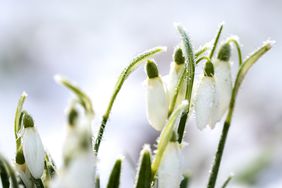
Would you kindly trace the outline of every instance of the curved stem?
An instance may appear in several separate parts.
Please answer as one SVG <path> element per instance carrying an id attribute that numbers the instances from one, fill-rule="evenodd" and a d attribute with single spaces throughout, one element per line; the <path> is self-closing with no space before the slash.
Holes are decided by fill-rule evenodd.
<path id="1" fill-rule="evenodd" d="M 196 65 L 200 63 L 202 60 L 206 60 L 207 62 L 211 62 L 210 58 L 206 56 L 204 56 L 196 60 Z"/>
<path id="2" fill-rule="evenodd" d="M 218 43 L 219 38 L 223 29 L 223 24 L 224 23 L 220 24 L 220 26 L 215 39 L 213 44 L 212 49 L 210 53 L 209 57 L 211 60 L 213 56 Z"/>
<path id="3" fill-rule="evenodd" d="M 248 71 L 256 61 L 272 47 L 272 43 L 267 41 L 264 45 L 257 50 L 245 60 L 243 64 L 240 67 L 236 77 L 235 83 L 233 88 L 227 116 L 225 121 L 224 124 L 219 142 L 216 153 L 214 159 L 209 179 L 207 187 L 210 188 L 214 188 L 216 183 L 218 173 L 221 162 L 222 157 L 226 141 L 232 118 L 235 105 L 236 97 L 240 86 L 244 78 Z"/>
<path id="4" fill-rule="evenodd" d="M 240 45 L 238 41 L 234 38 L 232 37 L 231 39 L 230 37 L 227 41 L 227 43 L 233 43 L 236 47 L 238 54 L 239 66 L 241 66 L 243 61 L 242 59 L 242 55 Z"/>
<path id="5" fill-rule="evenodd" d="M 208 50 L 210 48 L 206 45 L 202 47 L 200 47 L 200 49 L 195 52 L 195 59 L 196 59 Z"/>
<path id="6" fill-rule="evenodd" d="M 110 99 L 110 101 L 104 114 L 102 118 L 102 121 L 99 128 L 97 137 L 95 143 L 94 149 L 96 152 L 96 156 L 98 153 L 100 145 L 106 125 L 113 105 L 116 98 L 124 82 L 128 77 L 137 67 L 141 63 L 145 60 L 156 54 L 161 52 L 165 50 L 167 48 L 161 47 L 157 47 L 152 49 L 151 49 L 135 57 L 130 63 L 122 72 L 119 77 L 114 89 L 113 93 Z"/>

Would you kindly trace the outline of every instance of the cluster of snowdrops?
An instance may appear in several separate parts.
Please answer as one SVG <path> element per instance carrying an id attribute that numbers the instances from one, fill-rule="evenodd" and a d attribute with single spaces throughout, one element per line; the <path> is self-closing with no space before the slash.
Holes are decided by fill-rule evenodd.
<path id="1" fill-rule="evenodd" d="M 0 154 L 0 187 L 22 187 L 31 188 L 35 187 L 68 188 L 100 188 L 100 177 L 96 167 L 99 160 L 99 149 L 103 136 L 108 121 L 114 102 L 126 79 L 141 63 L 145 62 L 145 72 L 147 77 L 145 81 L 146 103 L 146 112 L 148 123 L 161 134 L 156 142 L 155 152 L 151 153 L 151 145 L 145 144 L 141 152 L 136 174 L 134 188 L 187 188 L 189 184 L 189 177 L 182 168 L 183 157 L 181 151 L 185 146 L 183 140 L 187 120 L 191 113 L 195 113 L 196 123 L 199 129 L 203 129 L 207 127 L 213 128 L 220 120 L 225 119 L 218 146 L 207 183 L 207 188 L 215 188 L 216 181 L 226 140 L 231 122 L 237 94 L 240 86 L 247 72 L 258 59 L 271 48 L 272 42 L 268 41 L 242 61 L 240 44 L 237 37 L 230 37 L 225 39 L 218 45 L 223 26 L 221 24 L 214 40 L 195 51 L 185 30 L 181 25 L 175 25 L 180 35 L 181 41 L 174 51 L 168 75 L 163 77 L 159 74 L 157 65 L 152 57 L 166 49 L 162 47 L 157 47 L 137 55 L 122 72 L 117 81 L 107 108 L 104 114 L 96 136 L 92 134 L 92 126 L 95 115 L 91 100 L 84 91 L 67 79 L 58 75 L 54 79 L 76 95 L 68 107 L 67 114 L 67 132 L 62 153 L 63 165 L 58 170 L 51 156 L 45 149 L 32 117 L 23 107 L 27 94 L 23 93 L 20 98 L 16 110 L 14 124 L 14 134 L 16 142 L 16 148 L 15 157 L 11 162 Z M 119 188 L 120 180 L 123 159 L 117 159 L 108 178 L 107 188 Z M 238 69 L 235 79 L 232 79 L 230 58 L 233 44 L 238 53 Z M 200 76 L 195 76 L 195 71 L 198 67 L 202 69 Z M 231 178 L 227 178 L 222 187 L 226 187 Z M 202 62 L 204 66 L 197 66 Z"/>

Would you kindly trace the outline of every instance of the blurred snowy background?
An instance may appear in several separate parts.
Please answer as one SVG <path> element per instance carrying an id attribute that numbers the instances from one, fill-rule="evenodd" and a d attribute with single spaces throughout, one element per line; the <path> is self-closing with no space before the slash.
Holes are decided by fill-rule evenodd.
<path id="1" fill-rule="evenodd" d="M 168 46 L 168 52 L 156 57 L 162 75 L 167 74 L 173 49 L 179 42 L 179 37 L 173 25 L 174 22 L 182 22 L 189 32 L 195 48 L 213 38 L 220 22 L 225 21 L 224 36 L 238 35 L 243 45 L 243 55 L 245 56 L 260 45 L 266 39 L 273 39 L 277 42 L 274 48 L 257 63 L 249 73 L 240 91 L 232 125 L 223 159 L 218 182 L 218 187 L 230 173 L 236 174 L 229 187 L 251 187 L 278 188 L 282 187 L 282 99 L 282 65 L 280 61 L 282 49 L 282 2 L 278 0 L 264 0 L 198 1 L 194 0 L 170 1 L 129 0 L 111 1 L 40 1 L 30 0 L 20 1 L 13 0 L 9 1 L 0 1 L 0 151 L 12 160 L 14 156 L 15 145 L 13 134 L 13 119 L 17 101 L 23 90 L 29 94 L 25 107 L 33 116 L 45 145 L 60 167 L 62 141 L 65 134 L 65 122 L 64 110 L 72 96 L 69 91 L 53 82 L 53 75 L 60 73 L 77 82 L 92 97 L 98 123 L 99 117 L 103 112 L 110 96 L 117 77 L 133 56 L 146 49 L 161 45 Z M 122 177 L 121 187 L 132 187 L 136 168 L 132 163 L 136 163 L 140 151 L 144 143 L 154 144 L 158 134 L 148 124 L 145 118 L 144 91 L 142 83 L 145 78 L 143 68 L 139 68 L 126 82 L 115 103 L 101 148 L 99 171 L 102 177 L 102 187 L 104 187 L 115 159 L 121 154 L 126 155 Z M 196 129 L 193 118 L 188 125 L 186 139 L 189 143 L 185 155 L 187 172 L 192 172 L 192 187 L 204 187 L 207 182 L 208 173 L 219 137 L 222 125 L 218 126 L 212 131 L 208 129 L 201 132 Z M 233 61 L 237 60 L 237 54 L 233 53 Z M 97 122 L 93 129 L 97 128 Z"/>

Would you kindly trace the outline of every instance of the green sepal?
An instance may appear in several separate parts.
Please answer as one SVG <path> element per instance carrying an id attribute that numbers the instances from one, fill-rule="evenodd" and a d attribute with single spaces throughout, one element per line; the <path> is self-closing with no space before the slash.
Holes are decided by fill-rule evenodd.
<path id="1" fill-rule="evenodd" d="M 204 76 L 213 77 L 214 73 L 214 68 L 213 64 L 209 61 L 207 62 L 206 63 L 204 69 Z"/>
<path id="2" fill-rule="evenodd" d="M 147 60 L 146 67 L 146 73 L 149 79 L 151 79 L 155 78 L 159 76 L 158 69 L 156 63 L 152 60 Z"/>
<path id="3" fill-rule="evenodd" d="M 230 42 L 222 44 L 219 50 L 217 58 L 218 59 L 222 61 L 228 62 L 230 60 L 231 54 L 231 45 L 228 43 Z"/>
<path id="4" fill-rule="evenodd" d="M 177 47 L 174 52 L 173 58 L 175 63 L 179 65 L 184 64 L 185 63 L 185 59 L 183 55 L 182 49 L 179 47 Z"/>
<path id="5" fill-rule="evenodd" d="M 77 124 L 78 119 L 79 115 L 79 114 L 76 108 L 74 108 L 76 107 L 72 105 L 69 109 L 68 108 L 67 115 L 68 125 L 72 127 L 76 126 Z"/>
<path id="6" fill-rule="evenodd" d="M 137 188 L 150 188 L 151 186 L 152 178 L 151 161 L 151 152 L 150 147 L 149 145 L 145 145 L 142 150 L 140 154 L 139 164 L 137 173 L 135 185 L 134 187 Z"/>
<path id="7" fill-rule="evenodd" d="M 29 128 L 34 127 L 34 122 L 32 116 L 31 118 L 31 114 L 30 116 L 27 112 L 24 112 L 23 119 L 23 124 L 24 128 Z"/>
<path id="8" fill-rule="evenodd" d="M 120 184 L 121 167 L 122 163 L 122 159 L 117 159 L 112 170 L 108 181 L 107 188 L 118 188 Z"/>

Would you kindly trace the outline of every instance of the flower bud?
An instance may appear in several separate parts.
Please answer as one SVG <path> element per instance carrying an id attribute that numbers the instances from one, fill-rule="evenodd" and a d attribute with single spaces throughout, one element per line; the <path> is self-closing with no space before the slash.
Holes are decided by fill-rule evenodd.
<path id="1" fill-rule="evenodd" d="M 171 102 L 173 98 L 177 84 L 182 72 L 183 72 L 185 67 L 184 68 L 185 59 L 182 52 L 181 48 L 176 48 L 175 52 L 174 53 L 174 60 L 170 65 L 170 70 L 168 75 L 167 82 L 168 93 L 170 101 Z M 176 102 L 176 106 L 178 106 L 182 101 L 185 97 L 186 81 L 184 80 L 178 94 Z"/>
<path id="2" fill-rule="evenodd" d="M 166 148 L 159 167 L 158 172 L 158 182 L 159 188 L 170 188 L 179 187 L 182 179 L 183 179 L 182 174 L 183 171 L 182 166 L 181 145 L 177 142 L 169 142 Z"/>
<path id="3" fill-rule="evenodd" d="M 213 76 L 203 76 L 199 84 L 199 85 L 196 96 L 195 105 L 196 120 L 198 128 L 201 130 L 207 126 L 208 124 L 212 129 L 214 126 L 213 115 L 215 99 L 215 81 Z"/>
<path id="4" fill-rule="evenodd" d="M 27 167 L 28 167 L 32 175 L 35 179 L 38 179 L 42 176 L 44 168 L 44 163 L 45 153 L 43 145 L 39 134 L 34 126 L 33 120 L 31 116 L 26 113 L 25 113 L 23 117 L 24 128 L 23 133 L 22 140 L 23 152 Z"/>
<path id="5" fill-rule="evenodd" d="M 231 52 L 231 47 L 229 43 L 223 43 L 225 44 L 221 45 L 217 58 L 218 59 L 222 61 L 228 62 L 230 60 Z"/>
<path id="6" fill-rule="evenodd" d="M 231 97 L 232 91 L 232 83 L 231 68 L 231 64 L 229 60 L 230 58 L 231 52 L 230 43 L 226 43 L 221 46 L 218 56 L 218 58 L 215 62 L 214 68 L 215 70 L 215 76 L 214 76 L 216 84 L 216 98 L 215 102 L 214 121 L 216 122 L 220 120 L 228 108 Z"/>
<path id="7" fill-rule="evenodd" d="M 159 131 L 162 130 L 162 129 L 165 124 L 167 118 L 169 101 L 166 88 L 162 80 L 158 75 L 158 70 L 156 64 L 152 61 L 148 61 L 146 65 L 146 69 L 148 77 L 145 82 L 146 92 L 146 112 L 147 118 L 149 122 L 153 128 Z"/>

